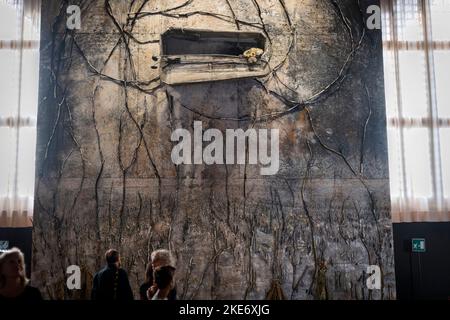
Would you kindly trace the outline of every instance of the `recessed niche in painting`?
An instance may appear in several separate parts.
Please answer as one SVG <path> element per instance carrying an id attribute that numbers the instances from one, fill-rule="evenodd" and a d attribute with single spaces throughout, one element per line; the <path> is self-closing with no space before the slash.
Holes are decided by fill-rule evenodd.
<path id="1" fill-rule="evenodd" d="M 185 29 L 170 29 L 161 35 L 161 79 L 164 83 L 172 85 L 188 83 L 194 83 L 266 76 L 270 71 L 268 63 L 265 59 L 266 47 L 266 39 L 261 33 L 236 31 L 220 31 Z"/>

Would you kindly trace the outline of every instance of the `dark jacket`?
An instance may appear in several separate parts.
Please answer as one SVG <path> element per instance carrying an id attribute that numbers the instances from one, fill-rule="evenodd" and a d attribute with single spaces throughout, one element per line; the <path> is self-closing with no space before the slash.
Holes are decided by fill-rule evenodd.
<path id="1" fill-rule="evenodd" d="M 37 288 L 27 285 L 22 293 L 16 297 L 12 298 L 4 297 L 0 294 L 0 301 L 14 301 L 12 300 L 21 301 L 30 301 L 28 302 L 37 301 L 41 301 L 42 297 L 40 292 Z"/>
<path id="2" fill-rule="evenodd" d="M 150 283 L 146 282 L 141 285 L 139 290 L 140 292 L 140 299 L 143 300 L 149 300 L 147 296 L 147 290 L 151 287 Z M 176 296 L 177 295 L 176 288 L 173 288 L 169 293 L 167 298 L 169 299 L 167 300 L 175 300 L 177 299 Z"/>
<path id="3" fill-rule="evenodd" d="M 92 292 L 91 296 L 92 300 L 113 300 L 128 301 L 134 299 L 133 294 L 131 289 L 126 271 L 113 265 L 111 266 L 107 266 L 101 270 L 94 276 Z"/>

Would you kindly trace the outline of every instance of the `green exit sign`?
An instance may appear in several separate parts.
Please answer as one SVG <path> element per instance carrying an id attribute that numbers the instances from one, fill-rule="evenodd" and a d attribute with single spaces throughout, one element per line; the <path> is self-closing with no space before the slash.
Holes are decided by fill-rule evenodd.
<path id="1" fill-rule="evenodd" d="M 0 241 L 0 250 L 7 250 L 9 247 L 9 241 L 1 240 Z"/>
<path id="2" fill-rule="evenodd" d="M 412 252 L 425 252 L 426 250 L 425 243 L 425 239 L 421 238 L 413 238 L 412 241 Z"/>

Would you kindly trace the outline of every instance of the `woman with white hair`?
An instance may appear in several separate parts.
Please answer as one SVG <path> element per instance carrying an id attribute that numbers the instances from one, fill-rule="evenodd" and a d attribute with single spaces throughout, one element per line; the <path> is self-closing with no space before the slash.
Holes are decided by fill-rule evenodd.
<path id="1" fill-rule="evenodd" d="M 26 277 L 25 269 L 24 256 L 22 252 L 17 248 L 13 248 L 4 252 L 0 256 L 0 300 L 11 300 L 34 301 L 43 300 L 40 291 L 36 288 L 29 286 L 29 281 Z"/>
<path id="2" fill-rule="evenodd" d="M 156 269 L 167 266 L 172 266 L 173 268 L 173 263 L 171 255 L 169 251 L 165 249 L 160 249 L 152 252 L 149 263 L 147 267 L 145 281 L 140 287 L 140 294 L 141 300 L 151 300 L 157 291 L 158 289 L 157 285 L 155 282 L 155 277 L 154 273 Z M 167 296 L 168 300 L 176 300 L 176 288 L 172 288 Z"/>

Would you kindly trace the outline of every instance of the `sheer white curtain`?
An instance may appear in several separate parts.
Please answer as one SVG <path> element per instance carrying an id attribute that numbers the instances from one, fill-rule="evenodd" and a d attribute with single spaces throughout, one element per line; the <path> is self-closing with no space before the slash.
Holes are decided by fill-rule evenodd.
<path id="1" fill-rule="evenodd" d="M 450 0 L 381 0 L 383 17 L 383 37 L 385 78 L 388 130 L 392 212 L 393 222 L 440 221 L 450 221 L 450 195 Z"/>
<path id="2" fill-rule="evenodd" d="M 30 0 L 0 0 L 0 142 L 0 227 L 20 227 L 31 226 L 32 219 L 34 188 L 36 125 L 36 117 L 38 96 L 39 55 L 40 13 L 40 1 Z"/>

